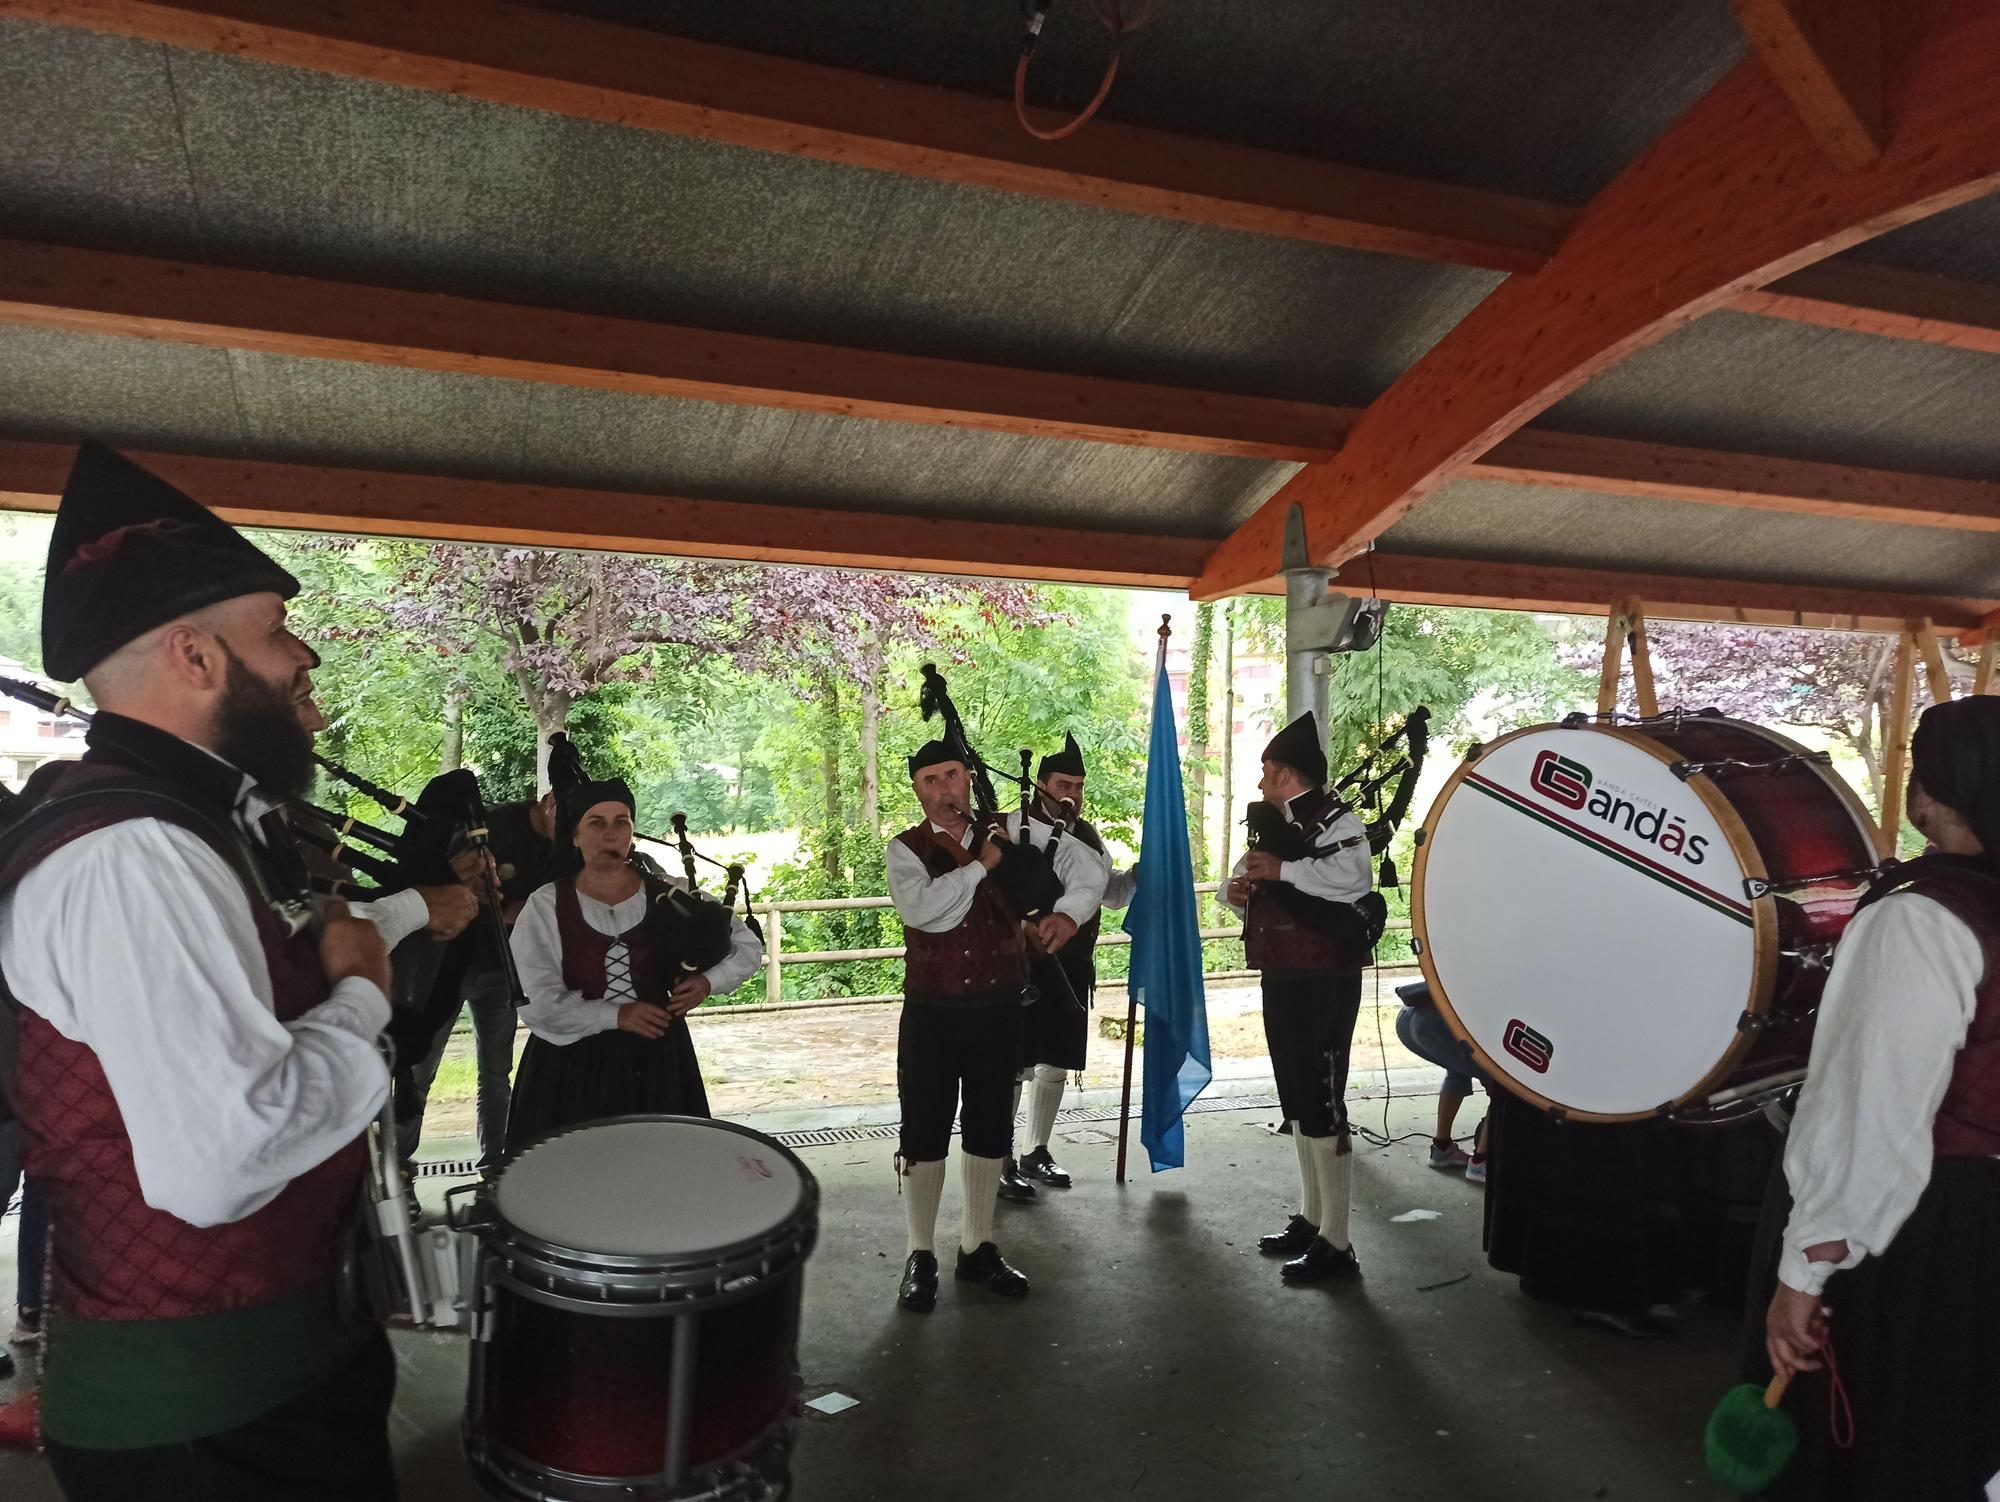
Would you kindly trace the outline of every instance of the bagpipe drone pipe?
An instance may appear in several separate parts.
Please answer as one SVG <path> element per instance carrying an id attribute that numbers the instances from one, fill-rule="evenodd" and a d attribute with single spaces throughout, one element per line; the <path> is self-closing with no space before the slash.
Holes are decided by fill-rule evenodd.
<path id="1" fill-rule="evenodd" d="M 1267 852 L 1282 861 L 1322 857 L 1365 843 L 1371 855 L 1382 855 L 1381 887 L 1399 885 L 1394 864 L 1385 853 L 1403 819 L 1407 817 L 1428 749 L 1428 708 L 1421 706 L 1330 789 L 1331 801 L 1319 817 L 1302 823 L 1292 822 L 1278 806 L 1260 799 L 1245 810 L 1249 849 Z M 1262 887 L 1294 920 L 1328 936 L 1347 950 L 1371 951 L 1387 927 L 1387 903 L 1376 890 L 1350 903 L 1320 898 L 1287 883 L 1273 882 Z M 1364 808 L 1374 809 L 1374 817 L 1364 820 L 1364 833 L 1326 843 L 1324 834 L 1340 817 Z M 1386 806 L 1381 793 L 1393 783 Z"/>

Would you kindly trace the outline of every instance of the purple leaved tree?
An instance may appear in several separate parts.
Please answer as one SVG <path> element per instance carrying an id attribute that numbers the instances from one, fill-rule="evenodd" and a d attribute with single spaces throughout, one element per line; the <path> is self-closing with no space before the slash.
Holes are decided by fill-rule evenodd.
<path id="1" fill-rule="evenodd" d="M 1895 637 L 1840 632 L 1649 622 L 1647 629 L 1660 707 L 1713 708 L 1753 723 L 1813 728 L 1854 752 L 1868 772 L 1871 806 L 1881 807 L 1884 749 L 1893 693 Z M 1956 684 L 1969 683 L 1972 668 L 1947 652 L 1947 667 Z M 1621 708 L 1633 712 L 1629 667 L 1621 693 Z"/>

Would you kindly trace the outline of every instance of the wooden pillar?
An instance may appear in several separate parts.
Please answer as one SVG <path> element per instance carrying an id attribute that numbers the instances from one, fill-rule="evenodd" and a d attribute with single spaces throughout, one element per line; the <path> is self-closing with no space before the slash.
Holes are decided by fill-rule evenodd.
<path id="1" fill-rule="evenodd" d="M 1917 633 L 1919 647 L 1921 651 L 1928 685 L 1933 702 L 1939 704 L 1950 702 L 1952 691 L 1947 667 L 1940 643 L 1930 620 L 1925 618 L 1921 623 Z"/>
<path id="2" fill-rule="evenodd" d="M 1634 598 L 1627 601 L 1628 645 L 1632 665 L 1637 705 L 1640 715 L 1650 718 L 1660 713 L 1653 675 L 1643 607 L 1638 599 Z"/>
<path id="3" fill-rule="evenodd" d="M 1895 854 L 1903 812 L 1914 666 L 1917 648 L 1915 631 L 1907 629 L 1898 638 L 1887 728 L 1883 784 L 1883 804 L 1878 830 L 1877 855 L 1885 859 Z"/>
<path id="4" fill-rule="evenodd" d="M 1609 608 L 1597 703 L 1597 715 L 1608 718 L 1616 710 L 1623 655 L 1628 629 L 1628 619 L 1625 613 L 1625 601 L 1614 601 Z"/>

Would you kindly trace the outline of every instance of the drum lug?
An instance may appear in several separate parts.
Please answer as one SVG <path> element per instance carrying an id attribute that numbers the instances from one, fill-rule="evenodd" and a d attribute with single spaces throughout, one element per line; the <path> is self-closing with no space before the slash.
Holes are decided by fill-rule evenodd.
<path id="1" fill-rule="evenodd" d="M 1422 938 L 1412 934 L 1410 941 L 1412 956 L 1420 956 L 1425 952 Z"/>
<path id="2" fill-rule="evenodd" d="M 1746 772 L 1773 772 L 1794 764 L 1802 764 L 1826 767 L 1831 765 L 1830 753 L 1823 751 L 1789 753 L 1768 759 L 1720 758 L 1705 760 L 1682 760 L 1671 763 L 1670 771 L 1684 783 L 1697 775 L 1707 775 L 1712 778 L 1721 773 L 1741 771 Z"/>
<path id="3" fill-rule="evenodd" d="M 1747 1010 L 1740 1014 L 1737 1024 L 1737 1031 L 1741 1033 L 1759 1033 L 1773 1020 L 1766 1014 L 1755 1013 Z"/>
<path id="4" fill-rule="evenodd" d="M 1836 946 L 1830 942 L 1819 942 L 1781 951 L 1781 956 L 1793 960 L 1806 970 L 1831 971 Z"/>

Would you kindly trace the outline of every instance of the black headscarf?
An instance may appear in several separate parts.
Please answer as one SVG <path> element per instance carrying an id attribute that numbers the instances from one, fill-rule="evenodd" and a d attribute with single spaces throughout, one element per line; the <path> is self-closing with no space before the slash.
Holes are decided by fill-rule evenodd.
<path id="1" fill-rule="evenodd" d="M 1910 745 L 1913 777 L 1931 798 L 1953 809 L 1964 819 L 1984 848 L 1983 865 L 2000 870 L 2000 696 L 1976 695 L 1933 706 L 1921 716 Z"/>
<path id="2" fill-rule="evenodd" d="M 570 786 L 559 794 L 557 841 L 560 851 L 567 851 L 574 861 L 574 837 L 583 816 L 593 807 L 606 802 L 621 804 L 636 817 L 636 803 L 628 784 L 622 779 L 587 781 Z"/>
<path id="3" fill-rule="evenodd" d="M 941 740 L 932 739 L 907 758 L 909 774 L 913 780 L 926 767 L 952 762 L 963 762 L 961 754 Z"/>

